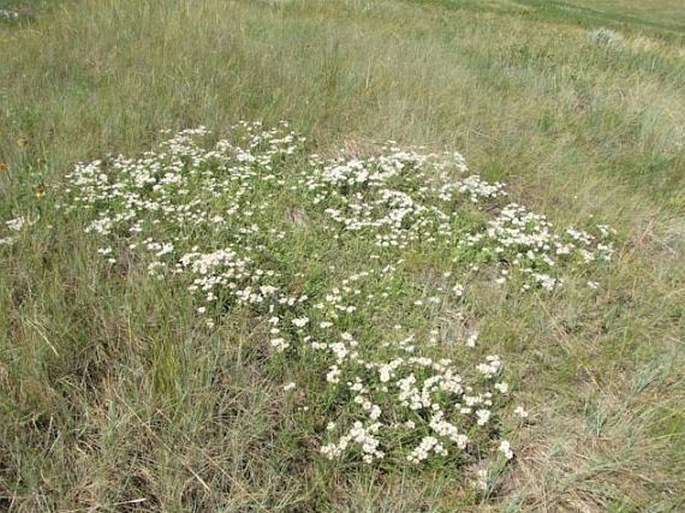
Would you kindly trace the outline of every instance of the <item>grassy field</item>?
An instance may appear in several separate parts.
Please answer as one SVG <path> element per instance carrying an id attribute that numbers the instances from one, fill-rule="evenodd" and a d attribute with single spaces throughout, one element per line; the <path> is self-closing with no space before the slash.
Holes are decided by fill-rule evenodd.
<path id="1" fill-rule="evenodd" d="M 685 352 L 685 8 L 676 0 L 551 0 L 256 0 L 252 1 L 0 0 L 0 511 L 282 511 L 415 512 L 419 511 L 676 512 L 685 510 Z"/>

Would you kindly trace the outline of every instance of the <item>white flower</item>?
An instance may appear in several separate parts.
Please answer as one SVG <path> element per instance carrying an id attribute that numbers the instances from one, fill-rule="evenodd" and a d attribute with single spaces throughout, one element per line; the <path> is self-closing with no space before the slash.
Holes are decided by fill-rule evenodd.
<path id="1" fill-rule="evenodd" d="M 517 406 L 514 410 L 514 413 L 521 417 L 523 419 L 528 417 L 529 415 L 527 411 L 521 406 Z"/>
<path id="2" fill-rule="evenodd" d="M 5 222 L 6 226 L 11 230 L 16 232 L 21 231 L 24 227 L 28 226 L 32 226 L 38 219 L 30 219 L 24 216 L 20 216 L 16 218 Z"/>
<path id="3" fill-rule="evenodd" d="M 476 343 L 478 339 L 479 333 L 477 332 L 472 332 L 468 337 L 465 343 L 466 346 L 472 348 L 476 346 Z"/>
<path id="4" fill-rule="evenodd" d="M 487 378 L 491 378 L 498 374 L 501 368 L 501 362 L 498 356 L 494 355 L 486 357 L 487 362 L 477 366 L 477 370 L 487 377 Z"/>
<path id="5" fill-rule="evenodd" d="M 326 376 L 326 379 L 329 383 L 336 384 L 340 382 L 341 371 L 337 365 L 334 365 L 330 367 L 328 372 Z"/>
<path id="6" fill-rule="evenodd" d="M 284 350 L 291 346 L 290 345 L 284 338 L 274 338 L 269 341 L 271 345 L 277 352 L 281 352 L 286 351 Z"/>
<path id="7" fill-rule="evenodd" d="M 407 457 L 408 462 L 418 463 L 428 458 L 430 452 L 432 451 L 438 454 L 444 455 L 448 454 L 443 445 L 434 437 L 430 436 L 425 436 L 422 440 L 418 447 L 415 448 Z"/>
<path id="8" fill-rule="evenodd" d="M 297 327 L 299 328 L 303 328 L 305 326 L 309 323 L 309 318 L 305 317 L 301 317 L 303 318 L 296 318 L 292 320 L 292 324 Z"/>
<path id="9" fill-rule="evenodd" d="M 478 418 L 477 423 L 480 426 L 484 426 L 489 420 L 491 416 L 491 414 L 490 410 L 482 409 L 476 410 L 476 414 Z"/>
<path id="10" fill-rule="evenodd" d="M 512 450 L 509 442 L 505 440 L 503 440 L 500 444 L 498 450 L 503 453 L 505 457 L 509 460 L 513 459 L 514 454 L 513 450 Z"/>
<path id="11" fill-rule="evenodd" d="M 380 416 L 382 412 L 381 408 L 378 405 L 372 404 L 369 413 L 369 418 L 373 420 L 377 420 Z"/>

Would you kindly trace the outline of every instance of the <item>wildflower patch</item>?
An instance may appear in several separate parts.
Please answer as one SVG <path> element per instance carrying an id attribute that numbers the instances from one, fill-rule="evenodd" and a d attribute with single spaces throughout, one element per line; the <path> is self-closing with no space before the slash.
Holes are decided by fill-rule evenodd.
<path id="1" fill-rule="evenodd" d="M 573 228 L 558 231 L 545 217 L 509 201 L 505 184 L 487 182 L 471 171 L 458 153 L 425 154 L 388 145 L 369 158 L 325 158 L 308 151 L 306 139 L 283 124 L 268 130 L 258 123 L 241 122 L 230 128 L 230 137 L 208 144 L 213 137 L 204 127 L 181 131 L 137 159 L 120 156 L 77 165 L 68 178 L 69 186 L 61 208 L 66 215 L 86 211 L 89 217 L 83 231 L 103 241 L 98 252 L 110 266 L 131 255 L 151 278 L 182 287 L 193 296 L 198 321 L 211 330 L 226 320 L 236 308 L 246 309 L 266 327 L 269 365 L 285 393 L 302 395 L 308 403 L 302 410 L 312 417 L 320 457 L 355 462 L 419 465 L 434 459 L 464 466 L 475 459 L 512 460 L 516 450 L 504 437 L 516 426 L 503 420 L 528 416 L 505 379 L 504 363 L 472 329 L 454 337 L 444 324 L 442 309 L 460 309 L 479 270 L 495 270 L 495 286 L 510 286 L 521 293 L 549 293 L 562 286 L 568 272 L 580 273 L 612 258 L 611 229 L 598 225 L 595 234 Z M 412 274 L 412 261 L 430 260 L 439 277 L 431 287 L 421 286 Z M 292 381 L 290 369 L 304 367 L 311 373 L 305 383 Z"/>

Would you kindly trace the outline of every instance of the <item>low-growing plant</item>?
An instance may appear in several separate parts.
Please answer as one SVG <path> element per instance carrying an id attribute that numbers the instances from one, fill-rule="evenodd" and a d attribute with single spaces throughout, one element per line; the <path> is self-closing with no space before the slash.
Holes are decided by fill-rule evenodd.
<path id="1" fill-rule="evenodd" d="M 274 380 L 280 380 L 284 391 L 297 394 L 301 410 L 309 416 L 322 458 L 391 466 L 435 461 L 463 468 L 478 461 L 480 471 L 470 476 L 479 487 L 485 489 L 487 468 L 513 459 L 516 450 L 507 439 L 527 415 L 505 378 L 503 362 L 472 329 L 456 336 L 445 325 L 440 311 L 466 309 L 465 299 L 477 276 L 490 276 L 496 287 L 515 286 L 519 293 L 550 293 L 560 287 L 569 273 L 591 273 L 594 263 L 608 261 L 613 253 L 608 226 L 599 225 L 593 234 L 572 227 L 559 232 L 546 218 L 508 200 L 505 184 L 488 182 L 470 171 L 460 153 L 420 153 L 388 145 L 373 156 L 330 159 L 311 153 L 304 136 L 292 131 L 286 122 L 270 130 L 257 123 L 241 122 L 230 128 L 230 136 L 207 146 L 213 136 L 204 127 L 183 130 L 137 158 L 113 156 L 75 166 L 57 210 L 83 220 L 85 233 L 102 241 L 97 252 L 111 268 L 125 274 L 132 266 L 146 269 L 149 278 L 184 288 L 194 299 L 199 329 L 211 331 L 228 319 L 236 308 L 247 309 L 263 327 L 270 354 L 264 364 Z M 439 279 L 433 288 L 418 285 L 407 268 L 407 261 L 420 261 L 428 255 L 439 255 Z M 22 215 L 5 222 L 8 233 L 1 241 L 8 248 L 37 220 Z M 341 257 L 356 264 L 352 275 L 329 265 Z M 312 373 L 303 384 L 288 379 L 303 367 Z M 325 267 L 316 274 L 308 269 L 317 260 Z"/>

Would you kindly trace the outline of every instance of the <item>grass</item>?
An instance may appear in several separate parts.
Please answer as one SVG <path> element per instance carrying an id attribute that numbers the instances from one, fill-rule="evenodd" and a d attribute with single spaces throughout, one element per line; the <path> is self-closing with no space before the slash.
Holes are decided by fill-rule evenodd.
<path id="1" fill-rule="evenodd" d="M 685 506 L 685 437 L 683 341 L 685 192 L 683 8 L 670 0 L 651 1 L 649 13 L 639 2 L 404 2 L 400 1 L 154 2 L 80 0 L 72 2 L 25 2 L 30 18 L 0 22 L 0 160 L 9 168 L 0 174 L 0 221 L 26 216 L 35 221 L 12 246 L 1 246 L 0 275 L 0 509 L 15 511 L 450 511 L 681 511 Z M 97 254 L 104 241 L 84 232 L 93 211 L 54 209 L 71 201 L 65 190 L 75 163 L 121 153 L 134 158 L 166 138 L 160 131 L 207 125 L 218 137 L 231 137 L 228 127 L 238 120 L 261 120 L 269 127 L 284 119 L 308 138 L 307 153 L 368 157 L 390 138 L 403 148 L 426 146 L 426 151 L 459 151 L 485 180 L 507 182 L 510 199 L 546 215 L 557 226 L 606 223 L 618 230 L 612 263 L 588 268 L 569 264 L 559 271 L 570 283 L 552 294 L 496 287 L 484 261 L 482 273 L 467 274 L 468 265 L 482 257 L 472 253 L 453 271 L 464 278 L 465 302 L 430 315 L 419 313 L 407 298 L 430 296 L 454 247 L 410 247 L 392 297 L 347 326 L 370 340 L 380 340 L 397 321 L 421 332 L 438 322 L 458 338 L 478 329 L 482 352 L 501 356 L 513 406 L 523 403 L 531 417 L 519 426 L 502 413 L 502 428 L 517 454 L 514 460 L 493 469 L 488 493 L 476 493 L 468 478 L 488 458 L 476 456 L 451 466 L 432 460 L 418 467 L 397 461 L 366 466 L 352 458 L 331 462 L 319 455 L 328 408 L 353 411 L 322 383 L 326 362 L 271 355 L 263 314 L 237 307 L 208 328 L 184 282 L 148 277 L 144 254 L 113 266 Z M 269 242 L 272 258 L 286 273 L 288 287 L 315 295 L 368 265 L 369 240 L 333 242 L 323 228 L 329 220 L 300 195 L 268 190 L 278 197 L 259 222 L 292 233 L 287 246 Z M 610 47 L 593 44 L 588 33 L 603 26 L 621 32 L 623 44 Z M 288 177 L 302 171 L 302 162 L 292 161 L 282 169 Z M 600 284 L 594 293 L 582 285 L 589 278 Z M 292 394 L 282 388 L 292 380 L 299 385 Z M 298 395 L 317 392 L 313 402 Z"/>

